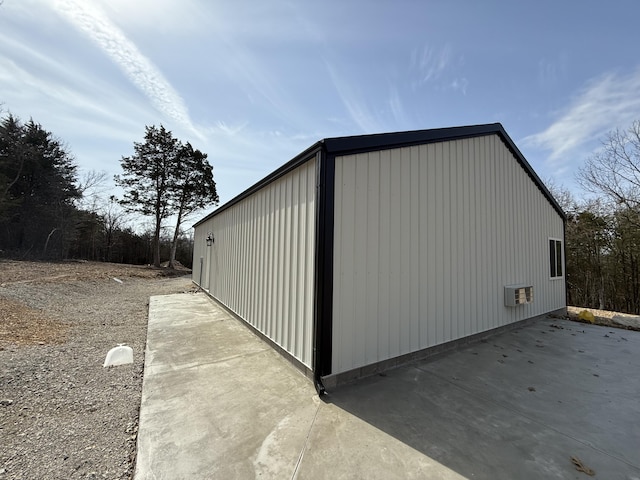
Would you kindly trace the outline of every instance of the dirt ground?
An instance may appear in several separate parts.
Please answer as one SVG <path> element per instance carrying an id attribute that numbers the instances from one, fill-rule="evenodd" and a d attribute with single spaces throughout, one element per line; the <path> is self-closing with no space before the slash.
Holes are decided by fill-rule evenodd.
<path id="1" fill-rule="evenodd" d="M 147 266 L 123 265 L 119 264 L 81 261 L 52 263 L 48 262 L 6 261 L 0 261 L 0 290 L 19 285 L 40 285 L 91 282 L 103 280 L 117 282 L 125 278 L 155 279 L 182 276 L 191 272 L 184 268 L 177 270 L 159 269 Z M 50 318 L 41 309 L 29 307 L 22 301 L 4 297 L 0 294 L 0 342 L 11 342 L 19 345 L 64 343 L 70 325 L 60 318 Z"/>
<path id="2" fill-rule="evenodd" d="M 0 480 L 17 479 L 66 479 L 85 478 L 130 479 L 135 465 L 138 414 L 140 404 L 149 296 L 196 291 L 186 270 L 174 271 L 149 267 L 89 262 L 25 262 L 0 260 Z M 102 368 L 106 353 L 121 342 L 134 348 L 134 364 L 109 368 Z"/>

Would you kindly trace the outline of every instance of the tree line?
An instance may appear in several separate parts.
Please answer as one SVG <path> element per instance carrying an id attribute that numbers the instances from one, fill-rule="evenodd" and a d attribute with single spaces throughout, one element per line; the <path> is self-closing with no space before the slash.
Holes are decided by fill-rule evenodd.
<path id="1" fill-rule="evenodd" d="M 192 238 L 181 229 L 186 217 L 198 209 L 218 201 L 211 165 L 207 162 L 207 155 L 173 137 L 172 133 L 163 127 L 147 127 L 143 143 L 134 143 L 134 155 L 120 159 L 123 173 L 114 179 L 124 190 L 124 197 L 106 196 L 108 179 L 105 173 L 91 172 L 80 175 L 74 157 L 62 141 L 32 119 L 24 123 L 10 113 L 0 119 L 0 256 L 24 259 L 44 259 L 48 260 L 81 259 L 122 263 L 159 265 L 167 259 L 172 267 L 176 260 L 187 266 L 192 266 Z M 131 218 L 132 212 L 152 217 L 152 227 L 140 229 Z M 177 219 L 171 226 L 164 224 L 170 218 Z"/>
<path id="2" fill-rule="evenodd" d="M 577 174 L 577 180 L 586 194 L 585 198 L 577 199 L 568 191 L 561 187 L 551 188 L 552 192 L 567 214 L 566 238 L 567 304 L 636 314 L 640 313 L 640 120 L 625 129 L 609 132 L 597 154 L 587 159 Z"/>

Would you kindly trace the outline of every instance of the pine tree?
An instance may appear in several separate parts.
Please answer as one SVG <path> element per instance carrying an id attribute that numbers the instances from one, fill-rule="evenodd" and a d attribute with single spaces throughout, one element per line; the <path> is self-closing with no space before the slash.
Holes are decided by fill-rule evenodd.
<path id="1" fill-rule="evenodd" d="M 76 166 L 73 158 L 60 141 L 32 119 L 24 125 L 15 117 L 9 115 L 0 122 L 0 233 L 0 247 L 26 254 L 36 254 L 47 257 L 64 257 L 75 234 L 75 202 L 80 196 L 77 184 Z"/>
<path id="2" fill-rule="evenodd" d="M 208 163 L 206 154 L 197 149 L 193 150 L 192 144 L 188 143 L 181 148 L 180 153 L 172 173 L 172 207 L 177 218 L 172 243 L 169 264 L 170 269 L 174 267 L 176 251 L 180 234 L 180 228 L 184 219 L 190 214 L 211 204 L 217 204 L 219 200 L 213 175 L 212 166 Z"/>
<path id="3" fill-rule="evenodd" d="M 177 216 L 169 263 L 170 267 L 174 266 L 176 249 L 180 235 L 180 228 L 186 216 L 209 204 L 219 202 L 211 166 L 207 160 L 207 155 L 196 149 L 189 143 L 183 144 L 161 125 L 159 128 L 146 126 L 145 143 L 134 143 L 135 154 L 129 157 L 122 157 L 121 164 L 124 174 L 115 177 L 116 183 L 125 189 L 125 196 L 120 202 L 127 210 L 153 217 L 155 222 L 153 242 L 154 266 L 160 266 L 160 237 L 163 221 L 172 216 Z"/>
<path id="4" fill-rule="evenodd" d="M 121 164 L 124 174 L 115 176 L 116 184 L 124 188 L 125 193 L 121 203 L 128 211 L 140 213 L 154 218 L 153 254 L 153 262 L 156 267 L 160 267 L 160 237 L 163 221 L 172 214 L 170 194 L 172 183 L 172 177 L 180 150 L 180 143 L 162 124 L 159 128 L 147 125 L 143 143 L 134 142 L 134 155 L 127 157 L 122 157 Z"/>

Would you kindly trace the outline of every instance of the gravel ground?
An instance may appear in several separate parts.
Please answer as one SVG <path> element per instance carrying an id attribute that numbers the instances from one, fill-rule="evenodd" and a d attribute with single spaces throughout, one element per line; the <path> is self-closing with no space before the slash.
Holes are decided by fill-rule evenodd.
<path id="1" fill-rule="evenodd" d="M 138 415 L 140 405 L 149 296 L 195 291 L 189 277 L 165 277 L 159 270 L 127 268 L 106 264 L 67 265 L 61 264 L 29 264 L 25 262 L 0 262 L 0 479 L 67 479 L 84 478 L 131 479 L 134 470 Z M 134 364 L 108 368 L 102 367 L 107 351 L 118 343 L 125 343 L 134 349 Z M 38 273 L 35 277 L 29 275 L 29 265 Z"/>

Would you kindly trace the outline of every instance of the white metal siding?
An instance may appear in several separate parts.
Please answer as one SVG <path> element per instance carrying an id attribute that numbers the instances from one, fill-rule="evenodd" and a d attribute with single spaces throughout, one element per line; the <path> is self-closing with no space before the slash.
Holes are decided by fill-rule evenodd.
<path id="1" fill-rule="evenodd" d="M 236 204 L 198 225 L 196 232 L 193 278 L 197 283 L 200 277 L 199 258 L 204 258 L 203 288 L 207 287 L 204 280 L 207 266 L 210 273 L 209 293 L 235 313 L 309 368 L 312 360 L 314 259 L 316 208 L 316 158 L 305 163 Z M 215 241 L 211 247 L 206 247 L 205 237 L 208 231 L 212 231 Z M 207 248 L 211 259 L 207 261 Z"/>
<path id="2" fill-rule="evenodd" d="M 562 220 L 498 136 L 481 137 L 345 156 L 336 158 L 333 331 L 332 373 L 336 374 L 565 307 L 565 279 L 549 280 L 549 237 L 564 239 Z M 515 307 L 504 307 L 504 285 L 529 284 L 534 286 L 534 303 Z"/>

